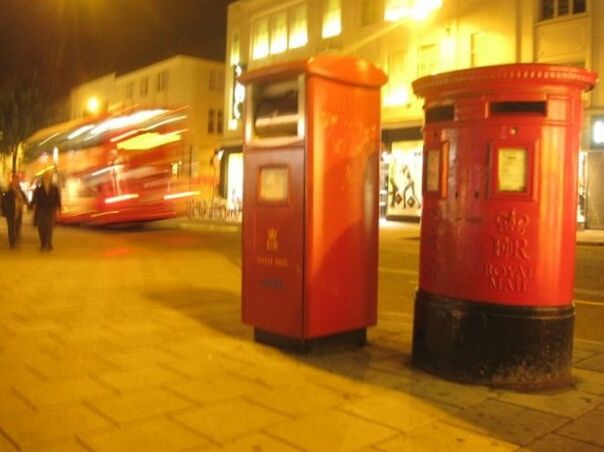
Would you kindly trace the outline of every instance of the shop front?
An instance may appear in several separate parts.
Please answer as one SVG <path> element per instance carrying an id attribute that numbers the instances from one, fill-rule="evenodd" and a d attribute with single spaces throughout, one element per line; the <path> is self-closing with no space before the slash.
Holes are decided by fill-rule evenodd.
<path id="1" fill-rule="evenodd" d="M 591 117 L 590 140 L 590 150 L 581 153 L 579 164 L 580 171 L 579 176 L 579 192 L 578 196 L 579 204 L 579 221 L 581 213 L 583 213 L 584 228 L 588 229 L 604 229 L 604 180 L 601 175 L 604 174 L 604 115 L 596 115 Z"/>
<path id="2" fill-rule="evenodd" d="M 386 195 L 381 197 L 382 207 L 381 213 L 387 220 L 418 222 L 421 216 L 422 198 L 422 149 L 423 145 L 420 127 L 409 127 L 396 129 L 385 129 L 382 133 L 382 139 L 384 148 L 382 156 L 382 165 L 381 192 Z"/>
<path id="3" fill-rule="evenodd" d="M 241 217 L 243 194 L 243 153 L 241 144 L 240 145 L 226 146 L 216 151 L 215 160 L 215 164 L 219 166 L 220 172 L 219 183 L 213 204 L 219 206 L 219 210 L 218 215 L 222 215 L 228 219 L 240 221 Z"/>

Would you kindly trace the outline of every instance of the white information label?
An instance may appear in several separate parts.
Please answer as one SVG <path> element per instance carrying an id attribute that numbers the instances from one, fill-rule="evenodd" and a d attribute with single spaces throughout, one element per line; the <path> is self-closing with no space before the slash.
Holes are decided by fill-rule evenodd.
<path id="1" fill-rule="evenodd" d="M 276 202 L 287 200 L 288 190 L 288 171 L 287 167 L 269 167 L 267 168 L 262 168 L 260 172 L 260 184 L 259 197 L 261 201 Z"/>
<path id="2" fill-rule="evenodd" d="M 500 148 L 498 152 L 498 191 L 503 192 L 527 192 L 527 149 L 523 148 Z"/>
<path id="3" fill-rule="evenodd" d="M 441 154 L 440 150 L 436 149 L 437 150 L 429 150 L 427 153 L 426 176 L 426 190 L 429 192 L 438 192 L 440 183 L 440 158 Z"/>

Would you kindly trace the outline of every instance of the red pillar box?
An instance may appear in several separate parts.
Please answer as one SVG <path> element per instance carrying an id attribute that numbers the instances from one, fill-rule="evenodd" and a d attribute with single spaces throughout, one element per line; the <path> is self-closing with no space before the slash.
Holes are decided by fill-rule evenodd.
<path id="1" fill-rule="evenodd" d="M 577 193 L 577 165 L 582 119 L 581 93 L 595 86 L 596 74 L 577 68 L 535 64 L 514 64 L 464 70 L 424 77 L 413 82 L 414 93 L 425 98 L 424 159 L 424 199 L 421 230 L 419 290 L 416 294 L 412 361 L 414 366 L 450 379 L 467 382 L 525 389 L 551 388 L 569 384 L 574 320 L 573 296 Z"/>
<path id="2" fill-rule="evenodd" d="M 241 79 L 247 90 L 247 100 L 244 139 L 243 262 L 242 275 L 242 317 L 244 322 L 254 326 L 256 340 L 286 346 L 307 349 L 318 339 L 332 337 L 364 344 L 366 328 L 376 323 L 377 293 L 378 191 L 380 136 L 380 88 L 387 78 L 380 70 L 364 61 L 348 57 L 323 56 L 247 72 Z"/>

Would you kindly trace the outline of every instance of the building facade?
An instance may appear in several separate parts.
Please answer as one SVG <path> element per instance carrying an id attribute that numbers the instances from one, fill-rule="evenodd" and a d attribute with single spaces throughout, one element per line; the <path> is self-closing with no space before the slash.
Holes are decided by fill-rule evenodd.
<path id="1" fill-rule="evenodd" d="M 228 11 L 225 98 L 225 117 L 221 186 L 225 196 L 239 191 L 242 134 L 241 107 L 244 93 L 236 77 L 246 70 L 325 53 L 354 55 L 372 61 L 388 74 L 389 80 L 382 90 L 382 214 L 393 219 L 418 219 L 421 212 L 422 126 L 423 116 L 422 101 L 412 93 L 411 82 L 422 76 L 459 69 L 499 64 L 532 62 L 575 65 L 601 72 L 604 64 L 603 31 L 595 25 L 604 15 L 604 3 L 592 0 L 414 0 L 240 0 L 231 4 Z M 604 228 L 604 184 L 596 177 L 604 168 L 604 161 L 600 147 L 604 148 L 604 99 L 600 86 L 584 96 L 585 123 L 582 141 L 578 220 L 590 228 Z"/>
<path id="2" fill-rule="evenodd" d="M 183 142 L 183 166 L 188 168 L 196 190 L 200 192 L 200 199 L 208 201 L 213 197 L 218 176 L 214 161 L 215 151 L 220 145 L 224 127 L 224 62 L 179 55 L 124 74 L 111 73 L 76 87 L 71 91 L 70 99 L 72 120 L 103 112 L 117 112 L 133 108 L 166 108 L 171 109 L 186 108 L 188 132 Z"/>

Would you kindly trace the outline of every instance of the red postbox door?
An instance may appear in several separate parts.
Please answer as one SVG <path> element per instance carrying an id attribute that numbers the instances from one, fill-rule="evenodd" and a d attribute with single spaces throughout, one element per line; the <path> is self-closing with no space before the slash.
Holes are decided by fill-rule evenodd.
<path id="1" fill-rule="evenodd" d="M 244 302 L 242 312 L 243 321 L 256 327 L 273 333 L 302 338 L 304 312 L 303 305 L 304 195 L 304 147 L 294 147 L 282 149 L 247 149 L 243 159 L 245 168 L 243 226 L 244 241 L 242 290 Z"/>

